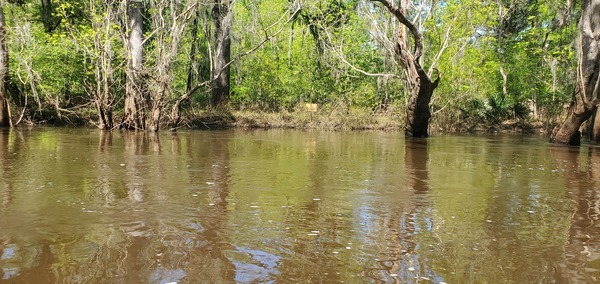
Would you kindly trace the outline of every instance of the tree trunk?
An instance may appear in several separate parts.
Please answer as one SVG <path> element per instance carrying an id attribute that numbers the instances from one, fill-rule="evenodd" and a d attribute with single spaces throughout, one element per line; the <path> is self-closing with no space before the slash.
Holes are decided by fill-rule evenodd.
<path id="1" fill-rule="evenodd" d="M 412 92 L 407 111 L 407 127 L 404 133 L 408 136 L 415 137 L 427 137 L 429 136 L 428 132 L 429 120 L 431 116 L 429 105 L 433 92 L 437 86 L 437 80 L 432 83 L 427 75 L 419 77 L 420 85 L 417 90 Z"/>
<path id="2" fill-rule="evenodd" d="M 113 21 L 112 4 L 108 1 L 104 1 L 104 16 L 103 20 L 99 21 L 94 24 L 94 28 L 98 29 L 94 41 L 96 57 L 95 73 L 96 79 L 96 84 L 95 101 L 98 114 L 99 128 L 105 130 L 109 130 L 113 128 L 112 98 L 111 99 L 110 87 L 112 80 L 113 69 L 112 68 L 112 58 L 110 54 L 112 47 L 111 37 Z M 101 31 L 104 30 L 104 35 Z"/>
<path id="3" fill-rule="evenodd" d="M 99 125 L 97 126 L 101 129 L 105 130 L 109 130 L 113 128 L 112 109 L 112 104 L 110 100 L 108 92 L 105 92 L 102 96 L 102 98 L 96 98 L 96 108 L 98 112 Z"/>
<path id="4" fill-rule="evenodd" d="M 54 11 L 54 7 L 52 1 L 50 0 L 41 0 L 40 5 L 40 18 L 42 23 L 44 27 L 44 31 L 47 33 L 51 33 L 57 28 L 60 23 L 60 20 L 57 20 L 53 15 Z"/>
<path id="5" fill-rule="evenodd" d="M 180 122 L 181 118 L 181 111 L 182 103 L 189 100 L 192 93 L 197 84 L 200 71 L 198 65 L 196 54 L 199 47 L 198 38 L 200 17 L 201 17 L 202 8 L 199 5 L 196 9 L 196 13 L 192 25 L 191 33 L 190 60 L 189 64 L 187 81 L 186 86 L 186 92 L 184 95 L 180 96 L 173 106 L 171 112 L 171 119 L 170 123 L 172 128 L 177 128 Z"/>
<path id="6" fill-rule="evenodd" d="M 600 108 L 597 108 L 593 116 L 593 122 L 591 126 L 591 130 L 590 137 L 591 141 L 595 142 L 596 143 L 600 143 Z"/>
<path id="7" fill-rule="evenodd" d="M 428 128 L 431 115 L 429 104 L 434 91 L 438 84 L 441 77 L 439 73 L 434 82 L 421 66 L 420 61 L 423 51 L 422 34 L 414 24 L 408 20 L 406 8 L 410 5 L 405 1 L 400 1 L 400 5 L 397 7 L 387 0 L 372 0 L 383 4 L 395 17 L 402 25 L 396 40 L 395 52 L 399 60 L 407 75 L 408 82 L 407 87 L 410 93 L 410 97 L 407 108 L 406 126 L 405 135 L 413 137 L 428 137 Z M 412 50 L 409 45 L 408 36 L 409 32 L 414 42 L 414 46 Z"/>
<path id="8" fill-rule="evenodd" d="M 149 126 L 149 130 L 153 132 L 157 132 L 159 131 L 161 115 L 162 115 L 162 105 L 163 101 L 166 91 L 167 87 L 164 82 L 161 82 L 158 89 L 157 94 L 153 97 L 152 104 L 152 109 L 151 113 Z"/>
<path id="9" fill-rule="evenodd" d="M 213 72 L 211 86 L 211 104 L 213 108 L 221 108 L 226 106 L 229 100 L 230 88 L 230 67 L 225 65 L 231 61 L 231 54 L 230 50 L 231 44 L 231 40 L 230 36 L 233 17 L 233 12 L 231 9 L 229 0 L 217 0 L 212 9 L 212 15 L 214 27 L 215 52 L 213 60 Z"/>
<path id="10" fill-rule="evenodd" d="M 6 23 L 5 19 L 3 5 L 5 4 L 0 4 L 0 127 L 10 127 L 11 123 L 9 113 L 7 98 L 6 85 L 8 77 L 9 65 L 9 56 L 7 46 L 7 38 Z"/>
<path id="11" fill-rule="evenodd" d="M 191 34 L 190 55 L 190 61 L 189 65 L 187 82 L 186 87 L 186 93 L 190 93 L 195 86 L 198 80 L 198 74 L 199 72 L 196 54 L 197 53 L 199 42 L 198 44 L 199 23 L 201 15 L 202 9 L 200 6 L 196 7 L 196 13 L 192 25 Z"/>
<path id="12" fill-rule="evenodd" d="M 550 141 L 551 143 L 567 145 L 579 145 L 581 133 L 579 129 L 582 124 L 591 117 L 596 110 L 600 93 L 600 16 L 600 0 L 584 0 L 582 3 L 582 12 L 579 27 L 580 31 L 578 51 L 579 58 L 577 87 L 573 95 L 573 99 L 566 120 L 562 125 L 552 136 Z"/>
<path id="13" fill-rule="evenodd" d="M 142 10 L 143 6 L 142 1 L 132 0 L 127 2 L 127 20 L 129 32 L 127 45 L 128 59 L 126 87 L 125 110 L 122 127 L 128 129 L 146 129 L 146 119 L 145 115 L 146 107 L 146 96 L 147 92 L 146 83 L 143 74 L 143 19 Z"/>

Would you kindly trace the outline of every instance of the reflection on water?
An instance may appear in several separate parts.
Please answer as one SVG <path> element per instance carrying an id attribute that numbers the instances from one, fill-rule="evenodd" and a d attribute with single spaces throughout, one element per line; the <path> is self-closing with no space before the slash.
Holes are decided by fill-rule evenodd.
<path id="1" fill-rule="evenodd" d="M 600 149 L 592 148 L 586 153 L 581 153 L 575 149 L 568 148 L 564 149 L 557 148 L 552 150 L 553 154 L 565 170 L 566 183 L 569 190 L 568 195 L 575 205 L 566 234 L 566 244 L 563 259 L 558 266 L 556 278 L 564 282 L 569 281 L 573 282 L 586 283 L 598 282 L 600 278 L 600 198 L 598 190 L 600 183 L 600 173 L 597 168 L 600 164 Z"/>
<path id="2" fill-rule="evenodd" d="M 184 132 L 155 134 L 71 129 L 37 129 L 0 131 L 0 282 L 37 283 L 199 283 L 329 282 L 428 283 L 492 283 L 599 282 L 600 272 L 600 198 L 597 189 L 600 184 L 600 149 L 589 145 L 580 149 L 548 146 L 544 137 L 503 136 L 475 137 L 440 136 L 424 140 L 409 140 L 396 133 L 348 133 L 281 131 Z"/>

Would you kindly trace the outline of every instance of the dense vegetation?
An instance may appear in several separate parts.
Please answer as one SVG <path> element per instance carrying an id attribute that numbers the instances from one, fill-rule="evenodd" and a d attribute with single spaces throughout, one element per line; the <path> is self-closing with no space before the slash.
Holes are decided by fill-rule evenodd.
<path id="1" fill-rule="evenodd" d="M 397 121 L 403 121 L 410 93 L 408 77 L 401 59 L 395 54 L 395 39 L 400 29 L 405 28 L 377 1 L 337 0 L 272 0 L 268 1 L 250 0 L 146 0 L 142 2 L 121 0 L 68 1 L 64 0 L 15 0 L 3 4 L 9 59 L 9 66 L 6 86 L 12 124 L 43 121 L 92 122 L 102 128 L 158 129 L 158 125 L 170 127 L 186 124 L 203 124 L 214 113 L 279 112 L 283 120 L 306 116 L 306 103 L 318 104 L 318 113 L 322 115 L 371 119 L 383 115 Z M 564 112 L 576 84 L 576 39 L 580 5 L 570 0 L 439 0 L 414 0 L 407 4 L 407 16 L 423 35 L 423 55 L 419 61 L 429 76 L 442 76 L 431 101 L 432 123 L 438 130 L 466 130 L 484 121 L 487 125 L 523 120 L 554 124 Z"/>

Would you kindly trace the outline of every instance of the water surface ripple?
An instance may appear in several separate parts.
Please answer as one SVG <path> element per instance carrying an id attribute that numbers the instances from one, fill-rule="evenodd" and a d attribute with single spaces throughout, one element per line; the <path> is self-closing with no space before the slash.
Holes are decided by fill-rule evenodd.
<path id="1" fill-rule="evenodd" d="M 353 283 L 533 283 L 598 282 L 600 275 L 600 148 L 588 145 L 581 148 L 553 147 L 542 136 L 439 136 L 424 140 L 406 139 L 399 133 L 292 131 L 280 130 L 183 132 L 152 134 L 73 129 L 35 128 L 0 132 L 0 282 L 15 283 Z"/>

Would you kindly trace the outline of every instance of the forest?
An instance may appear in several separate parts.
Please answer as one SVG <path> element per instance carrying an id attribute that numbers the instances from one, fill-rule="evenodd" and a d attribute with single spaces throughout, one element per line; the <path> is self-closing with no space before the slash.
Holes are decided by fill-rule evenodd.
<path id="1" fill-rule="evenodd" d="M 427 136 L 431 132 L 470 131 L 517 125 L 536 125 L 549 131 L 563 121 L 577 87 L 579 23 L 586 6 L 595 1 L 553 0 L 400 0 L 397 4 L 384 0 L 143 0 L 95 0 L 79 1 L 57 0 L 11 0 L 0 5 L 0 72 L 2 99 L 0 123 L 5 126 L 44 123 L 88 124 L 104 129 L 133 129 L 153 131 L 183 127 L 212 127 L 223 123 L 251 126 L 345 128 L 353 129 L 398 127 L 415 136 Z"/>

